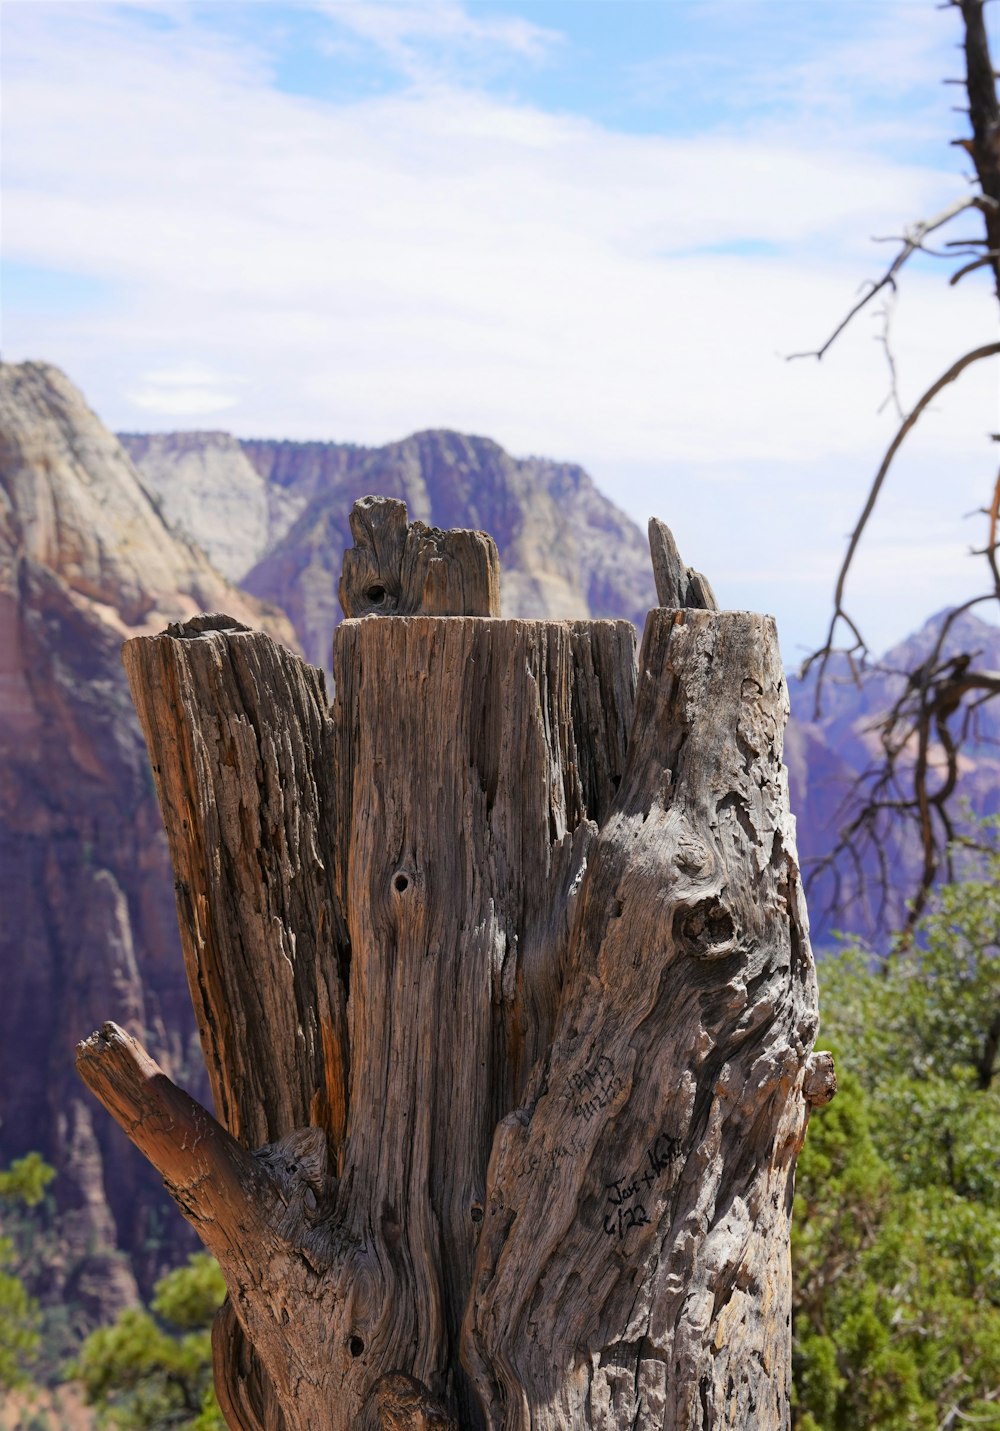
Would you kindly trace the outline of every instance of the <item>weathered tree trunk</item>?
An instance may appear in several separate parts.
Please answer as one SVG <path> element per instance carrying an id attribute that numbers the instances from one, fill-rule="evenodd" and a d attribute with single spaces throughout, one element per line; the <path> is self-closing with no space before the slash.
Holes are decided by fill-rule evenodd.
<path id="1" fill-rule="evenodd" d="M 215 1329 L 216 1380 L 233 1428 L 519 1428 L 786 1427 L 790 1357 L 788 1240 L 793 1169 L 811 1103 L 831 1096 L 832 1068 L 815 1054 L 816 992 L 780 751 L 787 697 L 770 618 L 691 607 L 650 612 L 637 665 L 629 623 L 496 620 L 496 550 L 483 535 L 407 528 L 401 504 L 358 503 L 341 592 L 345 609 L 415 613 L 345 621 L 334 640 L 335 706 L 327 711 L 320 675 L 262 635 L 212 617 L 126 644 L 124 658 L 150 750 L 174 860 L 185 957 L 221 1125 L 172 1085 L 128 1035 L 109 1024 L 79 1047 L 81 1075 L 151 1160 L 223 1269 L 231 1295 Z M 708 582 L 682 565 L 668 533 L 652 532 L 660 589 L 714 607 Z"/>

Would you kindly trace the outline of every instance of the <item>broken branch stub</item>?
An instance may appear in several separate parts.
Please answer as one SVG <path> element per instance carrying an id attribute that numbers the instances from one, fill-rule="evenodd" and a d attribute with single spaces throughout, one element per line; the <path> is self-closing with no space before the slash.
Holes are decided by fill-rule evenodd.
<path id="1" fill-rule="evenodd" d="M 648 525 L 648 536 L 655 583 L 659 605 L 666 609 L 689 608 L 717 610 L 718 604 L 713 590 L 707 578 L 700 573 L 684 564 L 670 528 L 660 519 L 651 516 Z"/>
<path id="2" fill-rule="evenodd" d="M 810 1106 L 832 1095 L 832 1068 L 811 1054 L 817 1001 L 780 750 L 787 700 L 772 622 L 746 613 L 658 609 L 648 616 L 636 681 L 634 631 L 627 622 L 504 621 L 456 612 L 344 621 L 334 637 L 335 706 L 327 711 L 319 675 L 260 635 L 214 621 L 129 643 L 125 657 L 147 735 L 174 857 L 188 971 L 223 1128 L 155 1072 L 121 1090 L 119 1043 L 98 1035 L 80 1050 L 86 1081 L 158 1167 L 189 1156 L 191 1127 L 224 1170 L 173 1181 L 174 1196 L 221 1262 L 231 1295 L 212 1338 L 219 1399 L 234 1431 L 441 1427 L 456 1431 L 787 1426 L 790 1340 L 788 1246 L 791 1176 Z M 356 546 L 345 562 L 346 609 L 374 571 L 395 600 L 466 605 L 465 532 L 413 536 L 402 505 L 367 499 L 354 510 Z M 676 595 L 692 600 L 694 577 L 676 558 Z M 239 1244 L 215 1231 L 240 1204 Z"/>

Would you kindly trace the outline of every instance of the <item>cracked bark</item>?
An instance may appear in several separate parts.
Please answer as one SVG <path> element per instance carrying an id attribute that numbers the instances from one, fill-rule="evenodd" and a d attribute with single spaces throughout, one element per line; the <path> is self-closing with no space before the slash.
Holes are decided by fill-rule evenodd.
<path id="1" fill-rule="evenodd" d="M 327 710 L 320 676 L 264 637 L 216 617 L 127 644 L 125 655 L 171 840 L 187 965 L 220 1123 L 174 1088 L 127 1036 L 108 1027 L 80 1046 L 81 1074 L 155 1164 L 222 1267 L 231 1294 L 212 1339 L 220 1404 L 234 1429 L 786 1427 L 790 1352 L 788 1240 L 792 1173 L 810 1105 L 832 1095 L 832 1065 L 811 1055 L 817 1000 L 780 748 L 788 700 L 769 618 L 689 608 L 711 588 L 675 558 L 673 582 L 690 607 L 649 613 L 636 675 L 634 632 L 626 622 L 501 621 L 490 615 L 496 568 L 487 537 L 407 527 L 402 505 L 366 499 L 356 509 L 341 598 L 413 614 L 344 621 L 335 638 L 336 704 Z"/>

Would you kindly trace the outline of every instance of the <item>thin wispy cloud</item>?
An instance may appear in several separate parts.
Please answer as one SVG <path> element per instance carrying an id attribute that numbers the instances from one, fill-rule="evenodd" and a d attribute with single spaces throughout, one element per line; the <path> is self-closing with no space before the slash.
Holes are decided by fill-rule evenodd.
<path id="1" fill-rule="evenodd" d="M 182 365 L 176 368 L 143 372 L 138 385 L 126 394 L 127 400 L 140 410 L 161 416 L 197 419 L 209 414 L 220 413 L 237 406 L 239 399 L 231 384 L 220 374 L 211 369 L 196 365 Z"/>
<path id="2" fill-rule="evenodd" d="M 424 80 L 431 76 L 444 77 L 456 61 L 510 56 L 539 63 L 562 38 L 561 34 L 517 15 L 479 15 L 453 0 L 311 0 L 312 7 L 352 34 L 378 47 L 401 71 L 412 78 Z"/>

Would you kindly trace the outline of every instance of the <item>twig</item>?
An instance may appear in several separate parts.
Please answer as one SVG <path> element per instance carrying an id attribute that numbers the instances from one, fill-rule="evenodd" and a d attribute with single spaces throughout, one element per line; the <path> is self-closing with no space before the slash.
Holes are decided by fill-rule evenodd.
<path id="1" fill-rule="evenodd" d="M 835 606 L 841 611 L 846 579 L 859 542 L 876 504 L 882 486 L 898 450 L 927 407 L 939 393 L 971 365 L 1000 353 L 1000 342 L 994 342 L 972 350 L 959 359 L 927 389 L 901 424 L 886 453 L 871 486 L 862 514 L 850 538 L 848 550 L 838 576 L 835 592 Z"/>
<path id="2" fill-rule="evenodd" d="M 867 647 L 857 626 L 844 608 L 843 601 L 846 582 L 858 545 L 874 509 L 886 477 L 898 450 L 927 407 L 940 392 L 970 366 L 977 362 L 1000 353 L 1000 341 L 973 350 L 956 361 L 921 397 L 897 430 L 872 483 L 861 515 L 850 537 L 847 552 L 839 572 L 834 595 L 834 608 L 824 645 L 803 663 L 802 676 L 806 674 L 818 660 L 819 666 L 816 695 L 816 709 L 819 714 L 823 685 L 829 660 L 834 650 L 834 638 L 838 622 L 844 622 L 856 640 L 851 650 L 865 652 Z"/>
<path id="3" fill-rule="evenodd" d="M 992 265 L 993 260 L 1000 255 L 992 250 L 988 251 L 970 263 L 964 266 L 954 273 L 949 280 L 949 286 L 955 286 L 960 279 L 969 273 L 984 266 Z"/>
<path id="4" fill-rule="evenodd" d="M 887 297 L 880 314 L 882 318 L 882 330 L 877 339 L 883 349 L 890 376 L 890 389 L 877 411 L 880 415 L 891 403 L 894 407 L 898 418 L 901 422 L 905 417 L 898 391 L 898 376 L 891 344 L 892 307 L 897 293 L 894 288 Z"/>
<path id="5" fill-rule="evenodd" d="M 869 281 L 866 286 L 868 290 L 850 310 L 819 349 L 789 354 L 787 360 L 811 357 L 821 360 L 832 345 L 859 312 L 886 286 L 895 287 L 895 278 L 908 259 L 921 247 L 923 239 L 930 233 L 941 227 L 959 214 L 969 209 L 982 207 L 983 199 L 982 194 L 959 199 L 930 219 L 917 222 L 907 229 L 899 241 L 903 246 L 883 276 L 877 281 Z"/>

